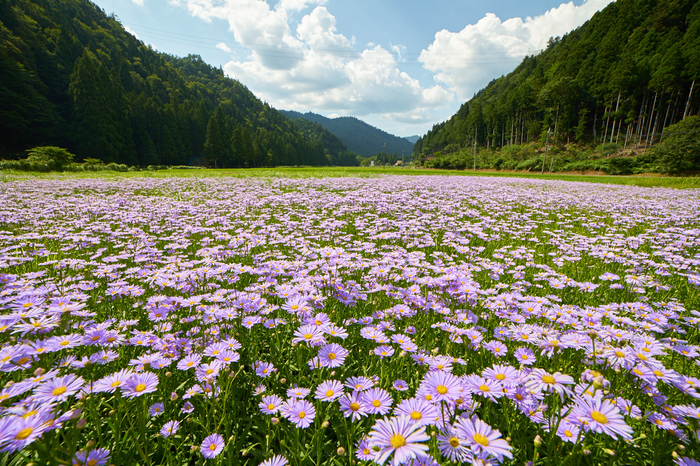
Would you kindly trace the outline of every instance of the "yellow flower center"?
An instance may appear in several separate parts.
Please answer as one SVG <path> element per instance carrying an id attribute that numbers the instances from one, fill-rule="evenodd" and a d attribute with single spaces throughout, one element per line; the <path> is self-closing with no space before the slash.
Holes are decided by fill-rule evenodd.
<path id="1" fill-rule="evenodd" d="M 378 407 L 381 406 L 381 402 L 378 400 L 374 400 L 373 399 L 372 404 L 374 407 Z"/>
<path id="2" fill-rule="evenodd" d="M 621 358 L 625 356 L 625 353 L 621 351 L 617 350 L 619 351 L 615 351 L 615 354 L 616 356 Z"/>
<path id="3" fill-rule="evenodd" d="M 544 375 L 541 380 L 546 383 L 549 384 L 553 384 L 555 383 L 555 379 L 550 375 Z"/>
<path id="4" fill-rule="evenodd" d="M 398 448 L 406 445 L 406 440 L 403 435 L 399 434 L 394 434 L 390 439 L 390 443 L 392 447 L 396 449 Z"/>
<path id="5" fill-rule="evenodd" d="M 20 430 L 16 435 L 16 440 L 24 440 L 31 435 L 34 429 L 31 427 L 27 427 L 27 428 Z"/>
<path id="6" fill-rule="evenodd" d="M 306 417 L 306 413 L 304 411 L 300 411 L 298 414 L 298 416 L 301 420 L 302 419 Z"/>
<path id="7" fill-rule="evenodd" d="M 63 386 L 60 386 L 53 389 L 52 394 L 55 396 L 59 396 L 63 394 L 67 391 L 67 387 Z"/>
<path id="8" fill-rule="evenodd" d="M 608 418 L 600 412 L 595 410 L 593 411 L 592 411 L 590 415 L 592 419 L 601 424 L 607 424 L 608 422 Z"/>
<path id="9" fill-rule="evenodd" d="M 134 389 L 136 392 L 141 392 L 145 390 L 146 389 L 146 385 L 142 383 L 137 385 L 136 386 Z"/>
<path id="10" fill-rule="evenodd" d="M 121 380 L 116 380 L 109 386 L 113 388 L 120 386 L 121 384 Z"/>
<path id="11" fill-rule="evenodd" d="M 482 434 L 478 433 L 477 433 L 473 435 L 473 440 L 477 443 L 483 446 L 487 446 L 489 445 L 489 441 L 487 437 Z"/>
<path id="12" fill-rule="evenodd" d="M 436 391 L 440 394 L 443 395 L 447 393 L 448 391 L 447 387 L 443 385 L 439 385 L 436 387 Z"/>
<path id="13" fill-rule="evenodd" d="M 326 397 L 330 397 L 334 395 L 335 392 L 332 390 L 328 390 L 325 394 Z"/>
<path id="14" fill-rule="evenodd" d="M 361 408 L 360 407 L 359 403 L 355 402 L 354 402 L 350 404 L 350 406 L 351 410 L 356 411 L 357 411 Z"/>
<path id="15" fill-rule="evenodd" d="M 418 420 L 422 419 L 422 415 L 421 413 L 417 411 L 413 411 L 410 415 L 411 419 L 416 420 Z"/>
<path id="16" fill-rule="evenodd" d="M 571 431 L 567 430 L 564 431 L 564 435 L 565 435 L 570 438 L 573 437 L 573 433 Z"/>
<path id="17" fill-rule="evenodd" d="M 500 373 L 495 376 L 495 378 L 498 380 L 503 380 L 507 377 L 504 374 Z"/>
<path id="18" fill-rule="evenodd" d="M 217 446 L 217 444 L 216 443 L 212 443 L 209 447 L 210 450 L 212 451 L 216 450 Z"/>
<path id="19" fill-rule="evenodd" d="M 329 353 L 328 355 L 328 359 L 332 360 L 336 359 L 336 354 L 334 353 Z"/>
<path id="20" fill-rule="evenodd" d="M 312 334 L 308 333 L 306 333 L 305 335 L 304 333 L 304 338 L 307 339 L 307 340 L 312 338 Z"/>
<path id="21" fill-rule="evenodd" d="M 272 404 L 268 404 L 267 409 L 271 411 L 275 409 L 275 405 L 271 403 Z"/>
<path id="22" fill-rule="evenodd" d="M 452 448 L 457 448 L 460 444 L 459 440 L 455 437 L 451 437 L 453 438 L 450 438 L 449 443 Z"/>
<path id="23" fill-rule="evenodd" d="M 490 390 L 490 388 L 486 385 L 483 384 L 479 386 L 479 389 L 484 392 L 489 392 Z"/>

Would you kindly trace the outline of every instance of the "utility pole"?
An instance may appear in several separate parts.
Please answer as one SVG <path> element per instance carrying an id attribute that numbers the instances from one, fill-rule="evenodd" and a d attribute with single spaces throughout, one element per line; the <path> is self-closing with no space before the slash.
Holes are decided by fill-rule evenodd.
<path id="1" fill-rule="evenodd" d="M 550 133 L 550 131 L 551 127 L 549 127 L 547 132 L 545 148 L 545 152 L 543 157 L 543 161 L 541 174 L 545 173 L 544 172 L 545 162 L 547 154 L 548 146 L 548 140 Z"/>

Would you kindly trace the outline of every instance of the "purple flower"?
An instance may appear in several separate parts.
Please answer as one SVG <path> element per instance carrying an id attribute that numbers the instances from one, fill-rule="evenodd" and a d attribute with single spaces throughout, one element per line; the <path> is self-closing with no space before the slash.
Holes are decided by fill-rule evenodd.
<path id="1" fill-rule="evenodd" d="M 393 388 L 399 391 L 405 391 L 409 389 L 408 385 L 407 384 L 404 380 L 400 379 L 396 379 L 392 384 Z"/>
<path id="2" fill-rule="evenodd" d="M 225 444 L 223 437 L 221 435 L 214 433 L 205 438 L 200 447 L 203 456 L 207 459 L 215 458 L 217 456 L 223 451 Z"/>
<path id="3" fill-rule="evenodd" d="M 297 427 L 306 428 L 310 426 L 315 418 L 316 412 L 313 404 L 305 400 L 297 400 L 289 405 L 285 414 L 285 417 Z"/>
<path id="4" fill-rule="evenodd" d="M 88 451 L 82 451 L 76 452 L 72 462 L 73 466 L 102 466 L 106 465 L 110 458 L 110 451 L 103 448 L 98 448 Z"/>
<path id="5" fill-rule="evenodd" d="M 626 424 L 622 415 L 618 407 L 612 404 L 609 400 L 605 400 L 599 397 L 592 397 L 587 394 L 582 397 L 577 397 L 577 403 L 571 416 L 583 425 L 584 431 L 592 431 L 600 433 L 604 433 L 616 439 L 620 437 L 627 440 L 631 440 L 633 431 L 631 427 Z"/>
<path id="6" fill-rule="evenodd" d="M 393 403 L 393 400 L 389 393 L 380 388 L 373 388 L 361 393 L 361 398 L 367 407 L 368 412 L 371 414 L 377 414 L 384 415 L 389 412 Z"/>
<path id="7" fill-rule="evenodd" d="M 464 439 L 470 446 L 473 452 L 477 455 L 483 453 L 491 455 L 497 458 L 499 462 L 505 457 L 512 459 L 511 447 L 506 440 L 502 439 L 500 431 L 493 429 L 483 421 L 475 416 L 470 419 L 460 418 L 456 421 L 455 425 L 456 431 L 460 438 Z"/>
<path id="8" fill-rule="evenodd" d="M 265 414 L 272 415 L 279 411 L 281 404 L 282 406 L 283 400 L 279 396 L 275 395 L 269 395 L 262 398 L 262 400 L 259 404 L 260 411 Z"/>
<path id="9" fill-rule="evenodd" d="M 123 388 L 124 395 L 130 398 L 132 398 L 156 391 L 158 384 L 158 378 L 156 374 L 149 372 L 135 373 L 126 383 Z"/>
<path id="10" fill-rule="evenodd" d="M 323 346 L 319 350 L 318 356 L 320 361 L 321 366 L 325 367 L 334 368 L 342 366 L 346 357 L 350 352 L 336 343 L 332 343 Z"/>
<path id="11" fill-rule="evenodd" d="M 163 425 L 163 426 L 160 431 L 160 433 L 164 438 L 168 438 L 170 436 L 175 434 L 178 430 L 180 425 L 178 421 L 176 420 L 172 420 L 167 422 Z"/>
<path id="12" fill-rule="evenodd" d="M 288 464 L 287 459 L 284 457 L 280 455 L 276 455 L 262 462 L 259 466 L 284 466 Z"/>
<path id="13" fill-rule="evenodd" d="M 32 397 L 35 401 L 44 402 L 55 402 L 57 403 L 65 401 L 80 390 L 84 384 L 84 380 L 80 377 L 71 374 L 64 376 L 50 379 L 37 387 L 34 391 Z"/>
<path id="14" fill-rule="evenodd" d="M 276 370 L 273 364 L 271 363 L 261 361 L 257 361 L 254 365 L 253 364 L 256 375 L 260 377 L 265 378 L 272 374 Z"/>
<path id="15" fill-rule="evenodd" d="M 420 442 L 426 442 L 430 438 L 425 432 L 425 427 L 412 423 L 406 416 L 380 419 L 374 425 L 369 435 L 370 446 L 379 450 L 373 460 L 382 466 L 393 454 L 391 462 L 392 466 L 404 464 L 412 459 L 427 456 L 428 446 Z"/>
<path id="16" fill-rule="evenodd" d="M 317 388 L 315 392 L 315 398 L 324 401 L 332 401 L 340 397 L 344 392 L 343 385 L 339 381 L 335 380 L 329 380 L 321 383 Z"/>
<path id="17" fill-rule="evenodd" d="M 164 409 L 164 403 L 160 402 L 154 404 L 149 407 L 149 414 L 153 417 L 157 416 L 163 413 Z"/>
<path id="18" fill-rule="evenodd" d="M 361 396 L 361 392 L 354 391 L 351 393 L 346 393 L 339 398 L 340 408 L 341 411 L 345 417 L 350 417 L 354 421 L 360 419 L 360 417 L 367 416 L 368 412 L 368 408 Z"/>

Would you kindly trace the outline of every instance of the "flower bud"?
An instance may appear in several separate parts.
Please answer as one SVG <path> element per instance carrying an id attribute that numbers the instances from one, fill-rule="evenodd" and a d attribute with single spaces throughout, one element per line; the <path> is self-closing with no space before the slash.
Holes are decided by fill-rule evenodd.
<path id="1" fill-rule="evenodd" d="M 603 449 L 603 452 L 611 456 L 615 456 L 616 452 L 613 450 L 609 449 L 605 448 L 607 449 Z"/>
<path id="2" fill-rule="evenodd" d="M 75 409 L 71 414 L 70 419 L 73 420 L 77 420 L 81 417 L 82 413 L 82 410 L 80 409 Z"/>
<path id="3" fill-rule="evenodd" d="M 336 371 L 332 371 L 330 375 L 333 376 L 335 376 L 336 375 Z"/>
<path id="4" fill-rule="evenodd" d="M 276 426 L 277 425 L 279 424 L 280 420 L 278 418 L 274 417 L 272 418 L 271 419 L 271 423 Z"/>
<path id="5" fill-rule="evenodd" d="M 539 448 L 542 444 L 542 440 L 540 436 L 541 435 L 537 435 L 534 439 L 533 443 L 534 443 L 535 448 Z"/>
<path id="6" fill-rule="evenodd" d="M 195 452 L 199 450 L 199 446 L 195 445 L 192 445 L 191 447 L 191 451 L 194 452 Z"/>
<path id="7" fill-rule="evenodd" d="M 342 447 L 338 447 L 337 452 L 337 453 L 339 456 L 343 456 L 345 453 L 345 449 Z"/>
<path id="8" fill-rule="evenodd" d="M 80 430 L 81 429 L 82 429 L 86 426 L 87 422 L 87 419 L 83 418 L 80 418 L 76 424 L 76 428 Z"/>
<path id="9" fill-rule="evenodd" d="M 39 367 L 34 371 L 34 375 L 38 377 L 39 376 L 43 375 L 46 372 L 44 368 Z"/>
<path id="10" fill-rule="evenodd" d="M 281 384 L 285 384 L 286 382 L 286 378 L 281 378 L 280 381 Z"/>
<path id="11" fill-rule="evenodd" d="M 593 379 L 593 387 L 597 390 L 603 389 L 604 385 L 605 379 L 603 375 L 599 375 Z"/>
<path id="12" fill-rule="evenodd" d="M 172 392 L 170 398 L 170 400 L 174 402 L 175 401 L 179 398 L 178 394 L 176 392 Z"/>
<path id="13" fill-rule="evenodd" d="M 328 421 L 324 421 L 322 424 L 323 429 L 324 428 L 327 428 L 329 426 L 329 422 Z"/>
<path id="14" fill-rule="evenodd" d="M 588 449 L 584 449 L 583 451 L 582 449 L 582 453 L 585 455 L 590 455 L 591 453 L 592 452 Z"/>
<path id="15" fill-rule="evenodd" d="M 166 372 L 165 376 L 168 378 L 172 377 L 172 372 L 168 371 L 169 372 Z"/>
<path id="16" fill-rule="evenodd" d="M 86 445 L 85 448 L 86 449 L 91 449 L 95 444 L 96 443 L 92 440 L 89 440 Z"/>

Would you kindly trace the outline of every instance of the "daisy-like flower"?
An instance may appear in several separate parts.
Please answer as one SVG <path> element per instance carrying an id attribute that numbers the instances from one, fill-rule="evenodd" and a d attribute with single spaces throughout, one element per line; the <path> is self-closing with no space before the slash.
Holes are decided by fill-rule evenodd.
<path id="1" fill-rule="evenodd" d="M 315 398 L 322 401 L 332 401 L 340 397 L 344 392 L 343 385 L 339 381 L 335 380 L 329 380 L 321 383 L 317 388 L 314 395 Z"/>
<path id="2" fill-rule="evenodd" d="M 393 355 L 395 351 L 393 347 L 386 345 L 382 345 L 377 347 L 373 350 L 373 351 L 375 355 L 379 356 L 381 358 L 389 357 Z"/>
<path id="3" fill-rule="evenodd" d="M 349 351 L 336 343 L 330 343 L 320 348 L 319 351 L 318 356 L 321 366 L 326 367 L 334 368 L 342 366 L 346 357 L 349 353 Z"/>
<path id="4" fill-rule="evenodd" d="M 40 437 L 47 428 L 46 419 L 42 416 L 6 416 L 0 419 L 0 451 L 10 453 L 23 449 Z"/>
<path id="5" fill-rule="evenodd" d="M 422 385 L 428 393 L 432 395 L 432 402 L 438 403 L 444 401 L 450 403 L 459 398 L 462 392 L 462 385 L 459 378 L 449 372 L 437 371 L 430 371 L 425 376 L 423 380 Z"/>
<path id="6" fill-rule="evenodd" d="M 102 466 L 106 465 L 110 458 L 110 451 L 103 448 L 96 448 L 89 451 L 82 451 L 76 452 L 72 460 L 72 466 Z"/>
<path id="7" fill-rule="evenodd" d="M 494 429 L 483 421 L 475 416 L 470 419 L 464 418 L 459 418 L 454 425 L 459 437 L 465 440 L 470 445 L 472 452 L 479 456 L 483 453 L 496 457 L 499 462 L 505 457 L 512 459 L 512 448 L 506 440 L 502 439 L 500 431 Z"/>
<path id="8" fill-rule="evenodd" d="M 537 392 L 557 392 L 562 400 L 563 401 L 565 394 L 568 395 L 571 393 L 570 389 L 565 386 L 575 384 L 573 377 L 558 372 L 551 374 L 543 369 L 534 369 L 528 376 L 525 385 L 527 389 Z"/>
<path id="9" fill-rule="evenodd" d="M 156 391 L 159 382 L 156 374 L 149 372 L 144 372 L 140 373 L 136 373 L 127 381 L 122 390 L 125 396 L 132 398 Z"/>
<path id="10" fill-rule="evenodd" d="M 280 455 L 276 455 L 264 461 L 258 466 L 284 466 L 288 464 L 288 462 L 286 458 Z"/>
<path id="11" fill-rule="evenodd" d="M 297 427 L 305 429 L 310 426 L 315 418 L 316 412 L 313 404 L 305 400 L 297 400 L 289 405 L 285 417 Z"/>
<path id="12" fill-rule="evenodd" d="M 370 414 L 378 414 L 383 415 L 389 412 L 393 403 L 393 400 L 389 393 L 380 388 L 373 388 L 362 393 L 361 396 L 367 407 Z"/>
<path id="13" fill-rule="evenodd" d="M 368 414 L 368 408 L 361 396 L 361 392 L 354 391 L 351 393 L 346 393 L 339 398 L 340 407 L 341 411 L 345 417 L 351 417 L 351 420 L 355 421 Z"/>
<path id="14" fill-rule="evenodd" d="M 221 435 L 214 433 L 205 438 L 200 447 L 200 451 L 201 451 L 204 458 L 209 459 L 214 458 L 220 454 L 223 451 L 225 444 L 223 437 Z"/>
<path id="15" fill-rule="evenodd" d="M 261 361 L 257 361 L 253 364 L 256 375 L 260 377 L 265 378 L 272 374 L 276 369 L 272 363 L 265 362 Z"/>
<path id="16" fill-rule="evenodd" d="M 510 387 L 517 385 L 520 374 L 518 370 L 510 366 L 497 364 L 490 368 L 486 369 L 482 372 L 482 376 L 487 379 L 499 382 L 505 386 Z"/>
<path id="17" fill-rule="evenodd" d="M 498 381 L 481 377 L 474 375 L 472 375 L 465 378 L 465 383 L 464 385 L 466 390 L 475 395 L 480 395 L 493 400 L 501 397 L 505 395 L 502 385 Z"/>
<path id="18" fill-rule="evenodd" d="M 390 464 L 394 466 L 404 464 L 413 459 L 427 456 L 428 446 L 424 444 L 429 438 L 423 426 L 410 422 L 409 418 L 404 416 L 388 419 L 379 419 L 374 425 L 369 435 L 370 447 L 378 449 L 373 461 L 382 465 L 392 456 Z"/>
<path id="19" fill-rule="evenodd" d="M 417 398 L 411 398 L 401 401 L 400 403 L 394 410 L 394 415 L 399 416 L 407 416 L 414 423 L 421 425 L 430 425 L 435 423 L 440 414 L 436 406 L 424 400 Z"/>
<path id="20" fill-rule="evenodd" d="M 447 432 L 442 432 L 437 435 L 438 444 L 438 448 L 443 455 L 452 461 L 461 463 L 469 461 L 472 457 L 471 451 L 468 447 L 468 443 L 464 439 L 460 439 L 457 430 L 452 426 L 447 425 Z"/>
<path id="21" fill-rule="evenodd" d="M 292 344 L 294 344 L 302 342 L 308 345 L 312 346 L 316 344 L 322 344 L 326 342 L 324 335 L 323 328 L 315 325 L 303 325 L 296 330 L 294 334 L 294 338 L 292 340 Z"/>
<path id="22" fill-rule="evenodd" d="M 345 386 L 350 389 L 356 391 L 361 391 L 366 390 L 374 386 L 374 381 L 367 377 L 351 377 L 346 380 Z"/>
<path id="23" fill-rule="evenodd" d="M 164 403 L 160 402 L 154 404 L 149 407 L 149 414 L 153 417 L 158 416 L 158 415 L 163 413 L 164 411 Z"/>
<path id="24" fill-rule="evenodd" d="M 289 398 L 297 399 L 306 397 L 310 392 L 310 390 L 306 388 L 295 386 L 296 387 L 289 388 L 286 393 Z"/>
<path id="25" fill-rule="evenodd" d="M 364 461 L 369 461 L 373 459 L 375 455 L 375 453 L 370 446 L 369 442 L 369 438 L 363 436 L 356 444 L 356 456 L 359 460 Z"/>
<path id="26" fill-rule="evenodd" d="M 508 354 L 508 350 L 505 344 L 499 341 L 489 341 L 483 345 L 484 349 L 490 351 L 494 356 L 499 357 L 504 356 Z"/>
<path id="27" fill-rule="evenodd" d="M 269 395 L 262 398 L 262 400 L 259 404 L 260 411 L 265 414 L 272 415 L 279 411 L 280 407 L 283 402 L 282 398 L 276 395 Z"/>
<path id="28" fill-rule="evenodd" d="M 178 430 L 180 425 L 177 420 L 173 420 L 166 422 L 163 426 L 160 431 L 161 436 L 165 438 L 175 434 Z"/>
<path id="29" fill-rule="evenodd" d="M 78 392 L 84 386 L 84 380 L 80 377 L 76 377 L 73 373 L 65 376 L 53 378 L 39 385 L 34 391 L 32 396 L 33 400 L 41 402 L 54 402 L 59 403 L 67 400 L 71 396 Z"/>
<path id="30" fill-rule="evenodd" d="M 604 433 L 616 439 L 620 437 L 627 440 L 631 440 L 633 431 L 631 427 L 626 424 L 619 408 L 606 399 L 585 395 L 581 397 L 577 397 L 577 404 L 572 412 L 571 417 L 578 420 L 585 431 L 593 431 L 599 433 Z"/>
<path id="31" fill-rule="evenodd" d="M 409 389 L 408 385 L 404 380 L 400 379 L 396 379 L 392 384 L 393 388 L 399 391 L 405 391 Z"/>
<path id="32" fill-rule="evenodd" d="M 201 361 L 201 356 L 194 354 L 189 354 L 181 359 L 176 366 L 178 370 L 196 369 L 199 365 Z"/>

